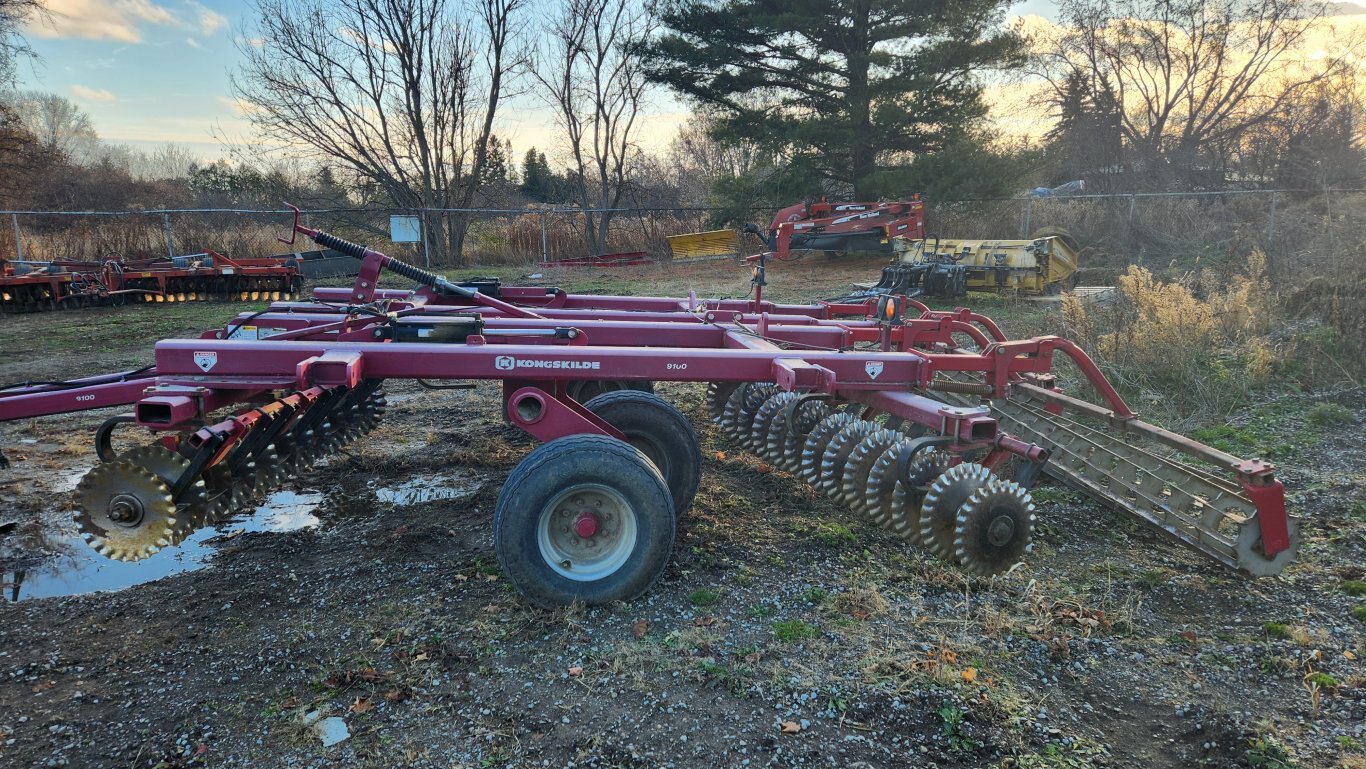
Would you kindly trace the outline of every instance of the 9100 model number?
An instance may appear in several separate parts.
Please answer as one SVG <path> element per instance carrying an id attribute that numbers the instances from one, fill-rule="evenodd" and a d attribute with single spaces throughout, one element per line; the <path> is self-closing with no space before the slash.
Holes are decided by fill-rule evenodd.
<path id="1" fill-rule="evenodd" d="M 688 368 L 688 364 L 684 363 L 666 363 L 666 370 L 685 370 Z"/>

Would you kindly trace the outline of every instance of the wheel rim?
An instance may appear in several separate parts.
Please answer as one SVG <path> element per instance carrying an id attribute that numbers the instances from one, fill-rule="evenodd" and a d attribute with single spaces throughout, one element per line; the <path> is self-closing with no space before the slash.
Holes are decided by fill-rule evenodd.
<path id="1" fill-rule="evenodd" d="M 618 571 L 634 551 L 637 538 L 636 516 L 630 504 L 615 490 L 599 484 L 576 484 L 559 493 L 543 508 L 537 526 L 538 547 L 543 560 L 556 574 L 571 580 L 585 582 L 603 579 Z"/>
<path id="2" fill-rule="evenodd" d="M 645 434 L 627 433 L 626 437 L 629 444 L 643 453 L 667 481 L 669 474 L 669 469 L 667 459 L 667 454 L 657 441 Z"/>

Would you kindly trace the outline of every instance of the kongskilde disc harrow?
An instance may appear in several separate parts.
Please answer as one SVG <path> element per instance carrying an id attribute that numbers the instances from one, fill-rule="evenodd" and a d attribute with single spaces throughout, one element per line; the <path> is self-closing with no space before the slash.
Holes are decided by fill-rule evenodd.
<path id="1" fill-rule="evenodd" d="M 677 525 L 697 490 L 702 463 L 696 433 L 684 415 L 652 391 L 653 381 L 706 383 L 704 410 L 726 437 L 890 531 L 977 576 L 1009 571 L 1029 555 L 1036 528 L 1030 487 L 1044 472 L 1228 567 L 1256 576 L 1276 574 L 1294 558 L 1300 536 L 1270 464 L 1236 458 L 1139 420 L 1082 350 L 1060 337 L 1008 340 L 991 320 L 967 310 L 935 311 L 903 296 L 883 296 L 860 303 L 776 304 L 763 299 L 763 264 L 754 271 L 755 294 L 748 300 L 573 295 L 556 288 L 507 287 L 490 278 L 460 284 L 301 224 L 293 232 L 362 261 L 351 288 L 317 289 L 312 302 L 281 301 L 194 338 L 156 343 L 154 368 L 0 389 L 0 421 L 131 404 L 132 415 L 110 417 L 94 436 L 100 463 L 80 482 L 74 498 L 77 524 L 93 547 L 110 557 L 134 561 L 180 542 L 197 528 L 219 522 L 379 426 L 386 410 L 383 380 L 500 380 L 506 420 L 544 442 L 508 474 L 494 512 L 494 545 L 503 571 L 526 599 L 540 605 L 626 600 L 645 592 L 667 566 Z M 1050 372 L 1057 354 L 1068 356 L 1101 399 L 1095 404 L 1064 393 Z M 149 431 L 156 442 L 120 455 L 111 448 L 116 429 Z M 393 272 L 419 288 L 379 289 L 381 272 Z M 249 321 L 257 331 L 250 338 L 238 333 Z"/>
<path id="2" fill-rule="evenodd" d="M 63 260 L 38 262 L 0 260 L 0 314 L 37 312 L 58 309 L 141 303 L 170 303 L 196 301 L 243 301 L 293 299 L 301 292 L 303 280 L 299 260 L 293 255 L 233 259 L 212 250 L 197 254 L 154 259 L 126 260 L 115 256 L 94 262 Z"/>

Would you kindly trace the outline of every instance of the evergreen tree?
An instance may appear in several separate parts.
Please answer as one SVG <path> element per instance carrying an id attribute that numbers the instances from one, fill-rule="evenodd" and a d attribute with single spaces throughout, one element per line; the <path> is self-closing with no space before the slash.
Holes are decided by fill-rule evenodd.
<path id="1" fill-rule="evenodd" d="M 645 53 L 653 78 L 695 101 L 718 110 L 720 118 L 714 132 L 719 140 L 750 141 L 787 158 L 792 169 L 837 193 L 866 198 L 891 191 L 879 169 L 907 165 L 914 157 L 964 143 L 987 114 L 977 71 L 1019 62 L 1023 41 L 1001 25 L 1010 0 L 677 0 L 661 14 L 669 32 L 646 46 Z"/>
<path id="2" fill-rule="evenodd" d="M 1094 182 L 1117 177 L 1123 160 L 1123 140 L 1122 115 L 1112 96 L 1113 91 L 1101 76 L 1098 83 L 1093 83 L 1091 74 L 1075 70 L 1067 76 L 1051 99 L 1059 120 L 1044 138 L 1050 143 L 1049 154 L 1053 157 L 1051 183 L 1058 184 L 1077 179 L 1083 179 Z M 1107 185 L 1103 183 L 1092 186 L 1097 191 L 1103 190 Z"/>
<path id="3" fill-rule="evenodd" d="M 519 190 L 530 200 L 544 203 L 553 201 L 556 194 L 558 185 L 556 177 L 549 165 L 544 153 L 538 151 L 533 147 L 526 152 L 523 159 L 522 180 Z"/>

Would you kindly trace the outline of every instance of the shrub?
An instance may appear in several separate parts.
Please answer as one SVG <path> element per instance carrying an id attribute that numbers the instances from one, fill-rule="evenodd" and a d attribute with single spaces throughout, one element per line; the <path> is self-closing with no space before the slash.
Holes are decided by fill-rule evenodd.
<path id="1" fill-rule="evenodd" d="M 1085 305 L 1073 295 L 1064 295 L 1062 309 L 1066 332 L 1090 351 L 1127 398 L 1166 404 L 1175 415 L 1196 413 L 1216 419 L 1245 402 L 1250 391 L 1267 383 L 1276 374 L 1281 356 L 1279 349 L 1261 335 L 1272 326 L 1276 315 L 1265 270 L 1265 256 L 1255 251 L 1248 258 L 1245 271 L 1227 278 L 1212 271 L 1189 273 L 1174 281 L 1161 280 L 1145 267 L 1131 266 L 1118 280 L 1116 300 L 1107 305 Z"/>

